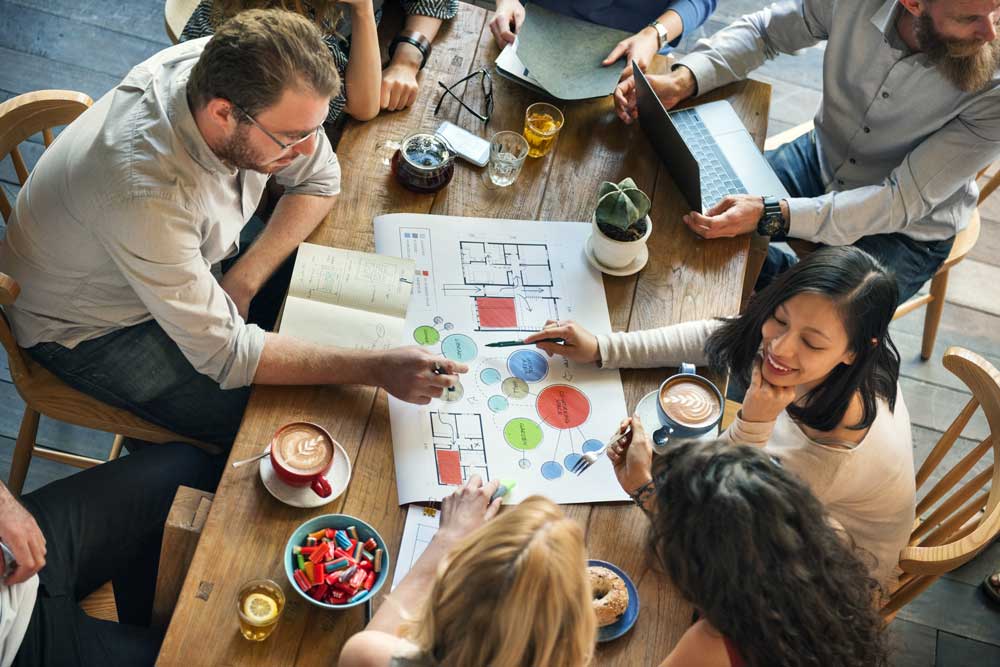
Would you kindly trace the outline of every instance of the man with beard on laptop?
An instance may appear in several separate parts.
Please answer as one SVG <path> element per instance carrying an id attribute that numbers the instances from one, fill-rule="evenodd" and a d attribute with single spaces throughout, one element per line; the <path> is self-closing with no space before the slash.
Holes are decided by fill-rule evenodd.
<path id="1" fill-rule="evenodd" d="M 792 197 L 778 201 L 765 192 L 729 195 L 704 212 L 693 211 L 683 219 L 692 230 L 705 238 L 728 237 L 755 231 L 776 241 L 792 237 L 829 245 L 857 245 L 879 259 L 897 275 L 900 303 L 914 294 L 934 273 L 949 253 L 956 233 L 966 226 L 977 203 L 976 173 L 1000 156 L 1000 44 L 997 40 L 1000 0 L 797 0 L 780 2 L 743 17 L 700 44 L 665 75 L 648 77 L 659 98 L 668 109 L 682 100 L 747 77 L 750 72 L 781 53 L 791 54 L 826 41 L 823 69 L 823 98 L 815 116 L 815 129 L 765 155 Z M 772 244 L 757 284 L 758 289 L 797 259 Z M 635 83 L 631 77 L 620 84 L 615 95 L 618 115 L 628 124 L 636 118 Z"/>

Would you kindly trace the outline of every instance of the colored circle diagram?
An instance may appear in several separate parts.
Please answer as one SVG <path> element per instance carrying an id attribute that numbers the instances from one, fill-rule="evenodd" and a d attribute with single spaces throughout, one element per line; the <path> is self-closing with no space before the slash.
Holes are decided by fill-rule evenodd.
<path id="1" fill-rule="evenodd" d="M 508 357 L 508 368 L 512 376 L 523 380 L 526 382 L 536 382 L 541 380 L 547 375 L 549 368 L 548 363 L 544 356 L 538 352 L 533 350 L 519 350 Z"/>
<path id="2" fill-rule="evenodd" d="M 480 378 L 483 383 L 489 385 L 495 384 L 501 381 L 501 374 L 496 368 L 485 368 L 480 374 Z"/>
<path id="3" fill-rule="evenodd" d="M 494 395 L 489 398 L 487 402 L 489 408 L 494 412 L 500 412 L 506 410 L 509 406 L 507 398 L 500 395 Z"/>
<path id="4" fill-rule="evenodd" d="M 551 427 L 562 430 L 572 429 L 581 425 L 588 420 L 591 408 L 589 400 L 580 390 L 568 385 L 551 385 L 540 392 L 536 401 L 536 408 L 541 419 Z"/>
<path id="5" fill-rule="evenodd" d="M 540 471 L 543 477 L 548 480 L 553 480 L 559 478 L 563 473 L 563 468 L 557 461 L 547 461 L 541 465 Z"/>
<path id="6" fill-rule="evenodd" d="M 528 451 L 537 448 L 541 443 L 543 436 L 540 426 L 535 422 L 527 418 L 516 418 L 509 421 L 504 428 L 504 436 L 507 443 L 516 450 L 523 451 Z"/>
<path id="7" fill-rule="evenodd" d="M 475 358 L 477 354 L 477 348 L 475 343 L 469 336 L 462 334 L 451 334 L 444 339 L 441 345 L 442 354 L 447 358 L 452 360 L 464 362 L 469 361 Z"/>
<path id="8" fill-rule="evenodd" d="M 415 328 L 413 335 L 414 339 L 418 344 L 427 346 L 436 344 L 440 338 L 440 334 L 434 327 L 425 325 Z"/>
<path id="9" fill-rule="evenodd" d="M 520 378 L 512 377 L 504 379 L 501 385 L 501 390 L 504 394 L 513 399 L 520 399 L 529 395 L 529 388 L 526 382 Z"/>

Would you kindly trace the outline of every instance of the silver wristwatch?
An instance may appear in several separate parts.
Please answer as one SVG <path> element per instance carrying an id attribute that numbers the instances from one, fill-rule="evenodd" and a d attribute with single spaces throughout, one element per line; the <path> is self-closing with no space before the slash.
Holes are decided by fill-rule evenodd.
<path id="1" fill-rule="evenodd" d="M 668 41 L 668 35 L 667 28 L 657 20 L 655 20 L 646 27 L 653 27 L 657 33 L 658 39 L 658 50 L 663 48 Z"/>

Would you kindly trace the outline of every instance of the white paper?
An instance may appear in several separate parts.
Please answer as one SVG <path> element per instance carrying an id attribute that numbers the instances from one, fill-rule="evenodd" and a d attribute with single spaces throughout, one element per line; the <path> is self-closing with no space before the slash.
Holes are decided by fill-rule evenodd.
<path id="1" fill-rule="evenodd" d="M 399 584 L 417 561 L 438 530 L 440 518 L 440 512 L 434 508 L 414 505 L 410 505 L 407 511 L 401 544 L 396 563 L 393 579 L 390 590 L 394 590 Z"/>
<path id="2" fill-rule="evenodd" d="M 413 263 L 374 254 L 302 243 L 298 250 L 288 295 L 283 309 L 280 327 L 280 332 L 316 343 L 356 349 L 384 350 L 399 344 L 403 334 L 404 317 L 409 299 L 413 273 Z"/>
<path id="3" fill-rule="evenodd" d="M 608 333 L 611 328 L 601 274 L 586 261 L 584 250 L 591 226 L 583 223 L 500 220 L 395 213 L 374 219 L 376 252 L 413 259 L 417 267 L 403 336 L 447 357 L 467 363 L 470 368 L 455 391 L 423 407 L 388 399 L 400 504 L 440 500 L 475 473 L 486 480 L 514 480 L 518 485 L 504 501 L 512 504 L 537 493 L 560 503 L 585 503 L 628 499 L 614 477 L 610 462 L 604 456 L 579 478 L 568 471 L 584 452 L 598 449 L 613 436 L 626 410 L 619 372 L 572 363 L 560 356 L 550 358 L 533 346 L 487 349 L 487 342 L 521 339 L 542 327 L 546 321 L 574 319 L 594 333 Z"/>
<path id="4" fill-rule="evenodd" d="M 503 49 L 495 62 L 496 66 L 508 75 L 522 80 L 541 88 L 541 83 L 536 80 L 530 73 L 527 68 L 517 56 L 517 37 L 514 42 L 508 45 Z"/>

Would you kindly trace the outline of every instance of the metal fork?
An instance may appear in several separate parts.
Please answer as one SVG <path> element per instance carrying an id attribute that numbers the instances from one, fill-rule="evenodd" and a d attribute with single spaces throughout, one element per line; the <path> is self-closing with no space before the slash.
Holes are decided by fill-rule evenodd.
<path id="1" fill-rule="evenodd" d="M 623 431 L 619 430 L 603 447 L 595 452 L 589 452 L 582 454 L 580 458 L 574 465 L 571 470 L 572 474 L 580 475 L 592 466 L 601 456 L 605 454 L 608 448 L 627 435 L 631 434 L 631 427 L 629 426 Z"/>

